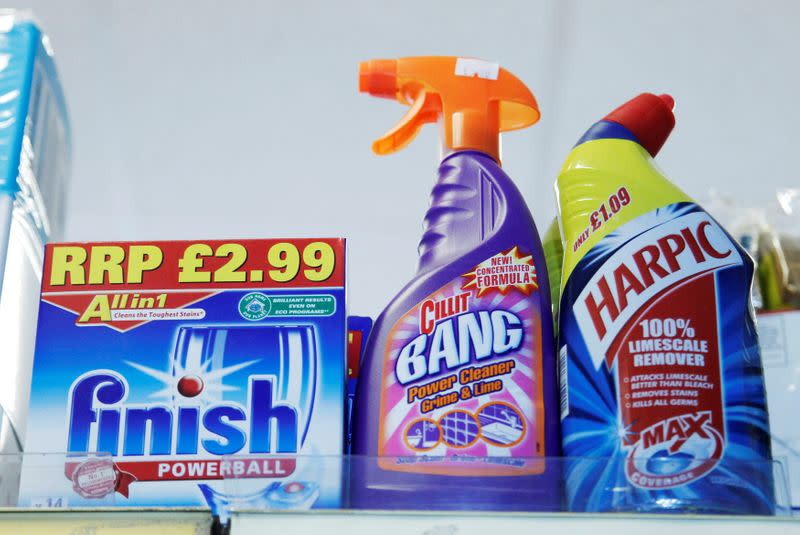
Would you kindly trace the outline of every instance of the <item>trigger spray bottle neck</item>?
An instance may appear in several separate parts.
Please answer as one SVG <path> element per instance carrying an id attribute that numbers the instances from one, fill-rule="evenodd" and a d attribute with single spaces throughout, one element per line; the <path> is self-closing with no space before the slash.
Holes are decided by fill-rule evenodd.
<path id="1" fill-rule="evenodd" d="M 496 106 L 492 106 L 493 110 L 488 110 L 487 116 L 475 117 L 468 113 L 452 113 L 449 137 L 446 132 L 447 126 L 441 118 L 438 122 L 439 132 L 440 161 L 444 161 L 454 154 L 468 152 L 481 154 L 490 158 L 501 167 L 501 137 L 499 131 L 499 114 Z"/>

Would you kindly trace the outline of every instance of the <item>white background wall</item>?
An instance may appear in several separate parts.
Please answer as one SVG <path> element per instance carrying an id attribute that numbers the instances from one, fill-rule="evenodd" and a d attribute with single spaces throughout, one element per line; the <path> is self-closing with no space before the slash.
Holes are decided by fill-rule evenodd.
<path id="1" fill-rule="evenodd" d="M 469 55 L 500 62 L 529 85 L 539 100 L 543 119 L 530 130 L 509 134 L 504 141 L 504 165 L 523 191 L 542 232 L 555 212 L 552 184 L 563 159 L 587 126 L 640 91 L 668 92 L 676 98 L 678 126 L 659 157 L 662 168 L 692 195 L 704 196 L 713 187 L 744 203 L 768 203 L 776 187 L 800 184 L 796 158 L 800 120 L 800 1 L 721 1 L 553 0 L 508 2 L 407 0 L 403 2 L 265 2 L 41 0 L 14 4 L 33 8 L 52 39 L 69 103 L 74 135 L 74 165 L 66 239 L 95 240 L 342 235 L 349 238 L 351 313 L 376 314 L 413 273 L 422 218 L 439 159 L 436 129 L 429 126 L 407 150 L 385 159 L 371 155 L 370 141 L 391 127 L 405 110 L 398 104 L 357 94 L 357 62 L 368 58 L 434 54 Z"/>

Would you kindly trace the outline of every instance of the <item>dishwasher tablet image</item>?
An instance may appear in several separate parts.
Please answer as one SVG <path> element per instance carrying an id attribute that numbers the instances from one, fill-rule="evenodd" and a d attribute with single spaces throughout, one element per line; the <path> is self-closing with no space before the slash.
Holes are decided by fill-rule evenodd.
<path id="1" fill-rule="evenodd" d="M 343 452 L 346 327 L 344 295 L 344 240 L 335 239 L 178 242 L 55 244 L 47 246 L 33 376 L 28 442 L 28 451 L 67 455 L 61 477 L 42 478 L 39 468 L 23 464 L 20 504 L 27 507 L 56 502 L 68 506 L 92 506 L 110 498 L 120 506 L 209 506 L 215 513 L 233 504 L 271 509 L 340 507 Z M 105 465 L 86 453 L 108 456 Z"/>

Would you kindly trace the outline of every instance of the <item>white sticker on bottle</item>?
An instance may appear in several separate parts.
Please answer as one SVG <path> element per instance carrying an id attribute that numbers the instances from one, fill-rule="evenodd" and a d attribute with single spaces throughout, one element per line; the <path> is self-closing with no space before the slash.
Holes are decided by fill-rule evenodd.
<path id="1" fill-rule="evenodd" d="M 484 79 L 495 80 L 498 78 L 499 70 L 499 64 L 471 58 L 457 58 L 455 72 L 455 76 L 472 77 L 476 77 Z"/>

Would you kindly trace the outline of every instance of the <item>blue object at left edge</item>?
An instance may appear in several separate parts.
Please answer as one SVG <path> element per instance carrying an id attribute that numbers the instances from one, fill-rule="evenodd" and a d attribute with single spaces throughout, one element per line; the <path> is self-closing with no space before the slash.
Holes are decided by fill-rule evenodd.
<path id="1" fill-rule="evenodd" d="M 30 108 L 32 92 L 40 90 L 42 84 L 34 84 L 35 74 L 34 69 L 38 67 L 43 70 L 41 74 L 53 82 L 48 87 L 58 108 L 57 113 L 67 123 L 67 114 L 65 102 L 52 56 L 44 46 L 42 33 L 34 22 L 21 18 L 19 13 L 10 12 L 5 14 L 0 13 L 0 28 L 6 29 L 0 33 L 0 194 L 14 195 L 19 189 L 18 175 L 26 122 Z"/>

